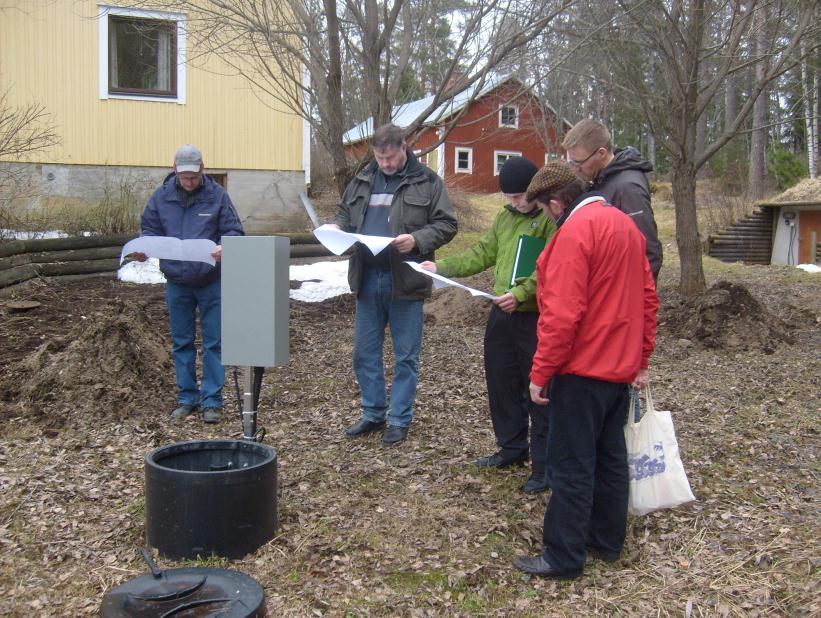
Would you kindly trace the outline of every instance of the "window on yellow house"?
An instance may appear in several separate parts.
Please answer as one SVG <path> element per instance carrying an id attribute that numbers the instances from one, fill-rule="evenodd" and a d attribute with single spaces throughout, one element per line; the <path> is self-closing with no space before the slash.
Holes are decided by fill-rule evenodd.
<path id="1" fill-rule="evenodd" d="M 117 93 L 177 97 L 177 23 L 172 21 L 108 15 L 108 23 L 109 93 Z"/>
<path id="2" fill-rule="evenodd" d="M 99 66 L 99 96 L 100 100 L 121 99 L 159 101 L 181 105 L 186 103 L 186 16 L 182 13 L 100 5 L 100 12 L 98 16 Z"/>

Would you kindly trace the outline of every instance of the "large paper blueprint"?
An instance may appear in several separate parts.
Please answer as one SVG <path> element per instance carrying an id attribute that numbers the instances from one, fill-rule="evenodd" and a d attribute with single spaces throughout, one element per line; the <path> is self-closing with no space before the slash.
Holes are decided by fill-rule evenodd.
<path id="1" fill-rule="evenodd" d="M 487 298 L 491 300 L 499 298 L 482 291 L 474 289 L 442 276 L 422 268 L 418 263 L 410 261 L 403 262 L 420 273 L 428 276 L 433 279 L 433 284 L 435 288 L 451 287 L 455 287 L 463 289 L 467 291 L 473 296 L 477 296 Z"/>
<path id="2" fill-rule="evenodd" d="M 134 252 L 143 253 L 149 257 L 164 259 L 205 262 L 213 266 L 216 262 L 212 255 L 216 249 L 217 244 L 208 239 L 187 239 L 183 240 L 173 237 L 151 236 L 142 236 L 134 239 L 125 244 L 122 250 L 120 260 L 121 264 L 126 256 Z"/>
<path id="3" fill-rule="evenodd" d="M 391 237 L 372 236 L 345 232 L 334 227 L 331 225 L 327 224 L 316 228 L 313 232 L 317 239 L 329 250 L 336 255 L 340 255 L 357 242 L 362 242 L 375 256 L 379 253 L 395 239 Z"/>

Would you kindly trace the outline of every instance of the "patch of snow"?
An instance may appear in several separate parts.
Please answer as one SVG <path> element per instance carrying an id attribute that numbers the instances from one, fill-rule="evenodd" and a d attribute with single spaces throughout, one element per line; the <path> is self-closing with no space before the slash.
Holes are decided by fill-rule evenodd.
<path id="1" fill-rule="evenodd" d="M 6 229 L 0 229 L 0 237 L 5 238 L 12 238 L 16 240 L 48 239 L 55 238 L 63 238 L 68 237 L 68 234 L 60 231 L 39 231 L 35 232 L 27 231 L 21 231 Z"/>
<path id="2" fill-rule="evenodd" d="M 347 281 L 348 261 L 329 261 L 303 265 L 294 265 L 289 268 L 289 279 L 303 282 L 300 288 L 290 290 L 290 298 L 304 302 L 319 302 L 337 296 L 351 292 Z"/>
<path id="3" fill-rule="evenodd" d="M 300 288 L 290 290 L 290 298 L 304 302 L 319 302 L 340 295 L 350 293 L 350 289 L 347 281 L 348 261 L 328 261 L 311 264 L 289 266 L 289 280 L 303 282 Z M 125 282 L 144 284 L 154 284 L 165 283 L 165 279 L 159 268 L 159 260 L 150 257 L 146 262 L 130 262 L 122 266 L 118 272 L 118 279 Z"/>
<path id="4" fill-rule="evenodd" d="M 119 269 L 117 276 L 120 281 L 142 284 L 163 284 L 167 281 L 159 268 L 159 260 L 155 258 L 150 258 L 144 262 L 133 261 L 125 264 Z"/>
<path id="5" fill-rule="evenodd" d="M 808 273 L 816 273 L 821 272 L 821 266 L 813 264 L 801 264 L 796 267 Z"/>

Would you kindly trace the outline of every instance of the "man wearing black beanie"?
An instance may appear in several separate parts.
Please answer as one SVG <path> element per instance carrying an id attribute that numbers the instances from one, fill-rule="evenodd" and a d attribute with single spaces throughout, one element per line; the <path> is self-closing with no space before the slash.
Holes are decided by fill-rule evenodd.
<path id="1" fill-rule="evenodd" d="M 528 494 L 546 490 L 545 469 L 547 424 L 544 407 L 531 403 L 528 392 L 530 368 L 537 343 L 536 329 L 538 316 L 535 298 L 536 282 L 534 268 L 519 278 L 513 276 L 518 251 L 523 236 L 547 241 L 556 231 L 554 222 L 526 199 L 527 187 L 537 171 L 536 165 L 524 157 L 512 157 L 505 162 L 499 173 L 500 190 L 509 203 L 499 211 L 490 230 L 474 246 L 460 254 L 435 262 L 421 262 L 422 267 L 447 277 L 466 277 L 483 271 L 493 265 L 495 279 L 493 294 L 497 296 L 487 323 L 484 341 L 485 370 L 491 418 L 499 450 L 494 454 L 478 459 L 475 464 L 481 467 L 502 468 L 527 461 L 529 449 L 532 463 L 531 476 L 521 488 Z M 528 420 L 531 424 L 530 448 L 528 448 Z"/>

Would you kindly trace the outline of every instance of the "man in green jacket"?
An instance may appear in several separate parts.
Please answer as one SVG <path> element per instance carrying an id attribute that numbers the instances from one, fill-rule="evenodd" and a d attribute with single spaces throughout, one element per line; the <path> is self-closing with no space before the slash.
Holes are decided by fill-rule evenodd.
<path id="1" fill-rule="evenodd" d="M 537 341 L 536 330 L 538 315 L 535 297 L 536 289 L 535 272 L 528 277 L 517 278 L 510 286 L 520 236 L 534 236 L 546 241 L 556 232 L 555 224 L 536 207 L 526 201 L 526 190 L 537 169 L 535 164 L 523 157 L 512 157 L 505 162 L 499 173 L 500 190 L 509 202 L 497 215 L 492 227 L 473 247 L 460 254 L 435 262 L 421 262 L 422 267 L 447 277 L 465 277 L 481 272 L 494 265 L 495 280 L 493 292 L 497 297 L 487 323 L 484 341 L 485 371 L 492 422 L 499 450 L 495 453 L 477 460 L 475 464 L 481 467 L 502 468 L 525 461 L 528 456 L 528 418 L 531 424 L 530 453 L 532 465 L 530 479 L 521 487 L 527 494 L 546 490 L 545 468 L 547 424 L 545 408 L 532 403 L 528 395 L 529 375 Z"/>

